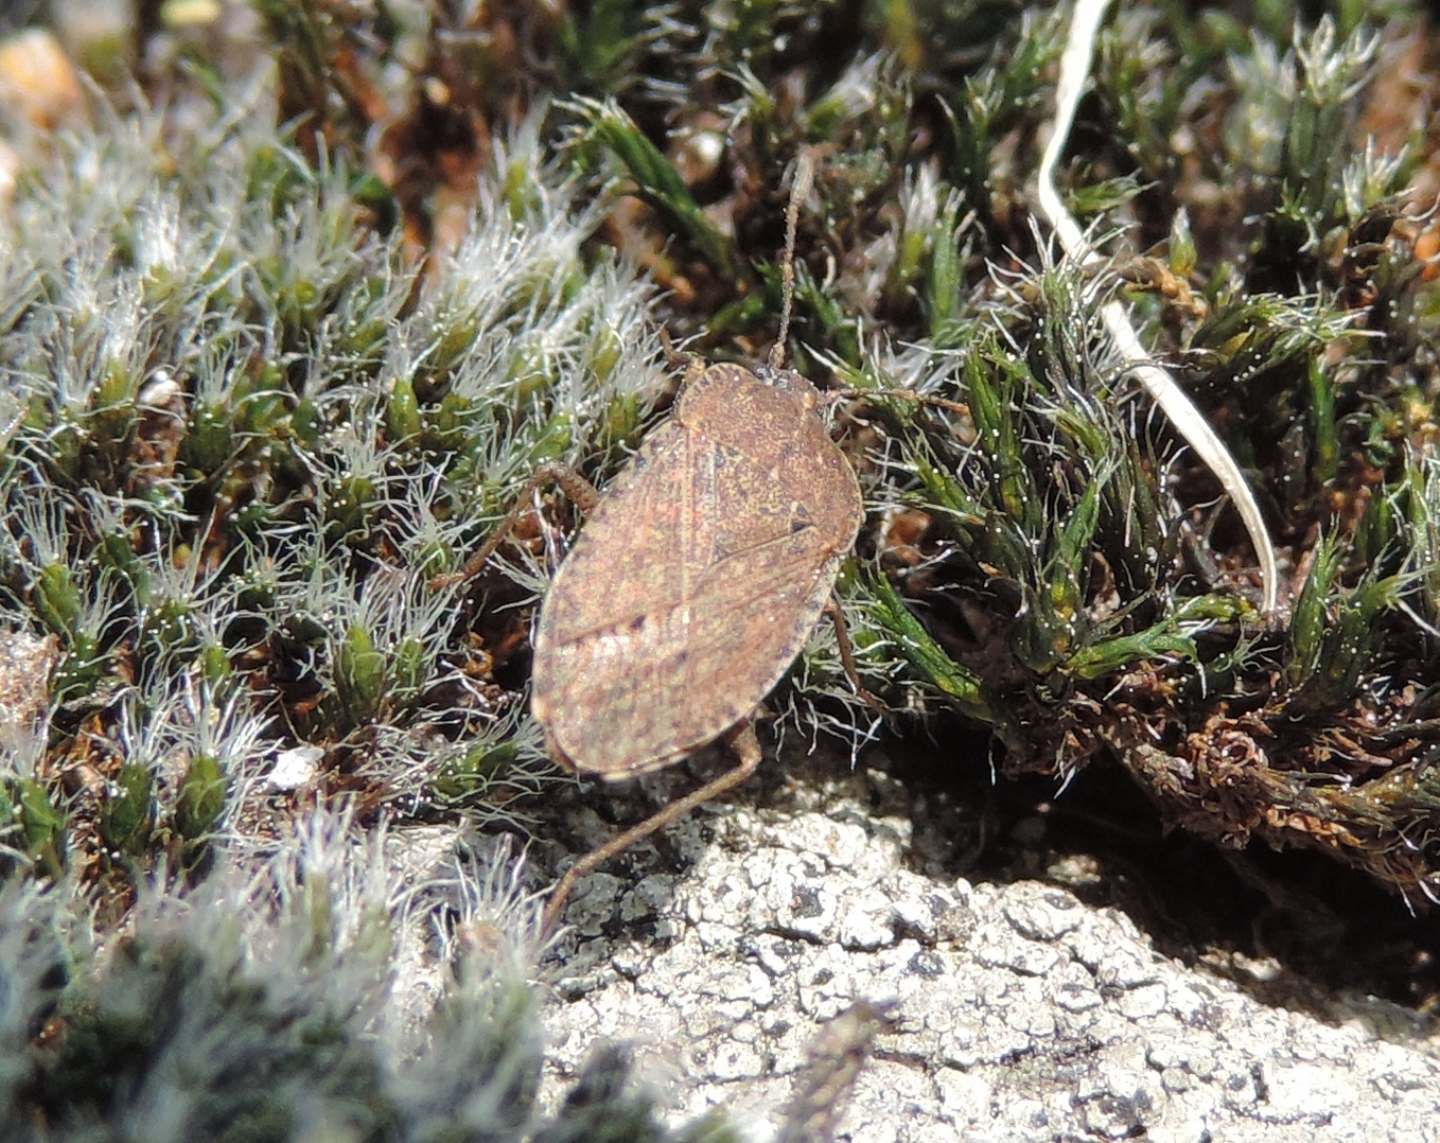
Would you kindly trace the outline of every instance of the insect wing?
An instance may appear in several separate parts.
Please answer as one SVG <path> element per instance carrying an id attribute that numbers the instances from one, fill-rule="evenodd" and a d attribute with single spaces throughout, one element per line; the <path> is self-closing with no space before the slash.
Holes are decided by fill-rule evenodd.
<path id="1" fill-rule="evenodd" d="M 724 424 L 698 426 L 673 419 L 652 433 L 587 523 L 546 596 L 535 646 L 533 709 L 560 754 L 582 771 L 617 777 L 657 768 L 711 740 L 749 714 L 782 676 L 809 636 L 859 524 L 863 508 L 853 472 L 816 417 L 793 395 L 766 388 L 739 367 L 716 367 L 710 397 L 734 399 Z"/>

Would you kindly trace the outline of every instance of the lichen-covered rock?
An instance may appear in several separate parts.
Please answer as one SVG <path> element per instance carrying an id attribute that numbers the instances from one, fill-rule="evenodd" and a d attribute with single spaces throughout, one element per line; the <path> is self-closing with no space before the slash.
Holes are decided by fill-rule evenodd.
<path id="1" fill-rule="evenodd" d="M 571 1077 L 597 1041 L 628 1041 L 653 1080 L 669 1087 L 679 1117 L 723 1103 L 759 1138 L 773 1137 L 822 1026 L 856 1001 L 894 1001 L 892 1026 L 878 1033 L 842 1120 L 839 1138 L 857 1140 L 1210 1138 L 1363 1140 L 1412 1137 L 1440 1110 L 1440 1046 L 1394 1005 L 1360 996 L 1317 994 L 1270 964 L 1256 963 L 1252 980 L 1164 954 L 1123 911 L 1086 904 L 1061 882 L 943 880 L 921 873 L 905 806 L 866 807 L 855 785 L 834 781 L 804 793 L 806 805 L 756 809 L 744 800 L 697 815 L 671 831 L 663 858 L 652 851 L 581 885 L 550 965 L 558 983 L 547 1016 L 552 1077 Z"/>

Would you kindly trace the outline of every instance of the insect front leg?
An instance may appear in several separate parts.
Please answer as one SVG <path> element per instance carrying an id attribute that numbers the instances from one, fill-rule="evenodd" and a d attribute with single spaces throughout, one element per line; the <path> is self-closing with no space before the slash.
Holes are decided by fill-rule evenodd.
<path id="1" fill-rule="evenodd" d="M 821 396 L 831 401 L 844 400 L 858 400 L 873 403 L 884 398 L 891 398 L 919 403 L 969 417 L 971 411 L 968 404 L 905 388 L 867 389 L 846 387 L 825 390 Z"/>
<path id="2" fill-rule="evenodd" d="M 526 510 L 528 500 L 536 489 L 546 484 L 557 484 L 582 511 L 587 513 L 599 502 L 600 493 L 583 475 L 569 466 L 551 463 L 544 465 L 531 477 L 494 533 L 466 562 L 460 571 L 432 577 L 428 584 L 433 591 L 463 583 L 477 575 L 494 552 L 509 534 Z"/>
<path id="3" fill-rule="evenodd" d="M 633 845 L 678 820 L 700 805 L 717 797 L 744 782 L 757 768 L 762 758 L 762 751 L 752 723 L 748 720 L 725 734 L 725 743 L 737 757 L 737 765 L 684 797 L 667 805 L 656 813 L 583 856 L 562 876 L 548 900 L 542 916 L 541 933 L 547 934 L 553 931 L 576 884 L 598 868 Z"/>
<path id="4" fill-rule="evenodd" d="M 681 385 L 682 390 L 692 384 L 705 372 L 707 365 L 704 359 L 696 355 L 677 350 L 674 345 L 667 330 L 661 325 L 659 332 L 662 349 L 669 367 L 675 370 L 684 370 Z"/>

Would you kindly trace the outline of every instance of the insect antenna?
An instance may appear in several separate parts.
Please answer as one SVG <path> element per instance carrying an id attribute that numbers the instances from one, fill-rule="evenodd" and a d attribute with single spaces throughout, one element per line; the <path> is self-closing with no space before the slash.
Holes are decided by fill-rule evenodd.
<path id="1" fill-rule="evenodd" d="M 792 310 L 795 280 L 794 261 L 799 211 L 813 183 L 814 165 L 812 153 L 806 148 L 800 152 L 792 181 L 791 192 L 786 213 L 785 245 L 781 265 L 782 287 L 782 305 L 778 336 L 769 354 L 768 365 L 774 371 L 784 367 L 786 345 Z"/>

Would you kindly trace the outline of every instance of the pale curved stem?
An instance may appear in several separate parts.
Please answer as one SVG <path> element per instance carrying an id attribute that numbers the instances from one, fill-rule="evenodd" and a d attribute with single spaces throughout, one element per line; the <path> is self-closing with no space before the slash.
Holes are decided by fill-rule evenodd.
<path id="1" fill-rule="evenodd" d="M 1235 459 L 1186 394 L 1166 370 L 1156 365 L 1140 342 L 1123 303 L 1114 300 L 1103 307 L 1100 315 L 1120 354 L 1138 381 L 1214 474 L 1238 510 L 1257 554 L 1262 582 L 1262 613 L 1268 617 L 1276 610 L 1278 598 L 1278 573 L 1275 552 L 1258 504 Z M 1066 254 L 1081 267 L 1091 267 L 1103 261 L 1065 206 L 1055 186 L 1054 173 L 1068 140 L 1076 108 L 1090 72 L 1096 34 L 1110 0 L 1076 0 L 1061 61 L 1052 134 L 1042 155 L 1038 176 L 1038 209 L 1053 228 Z"/>

